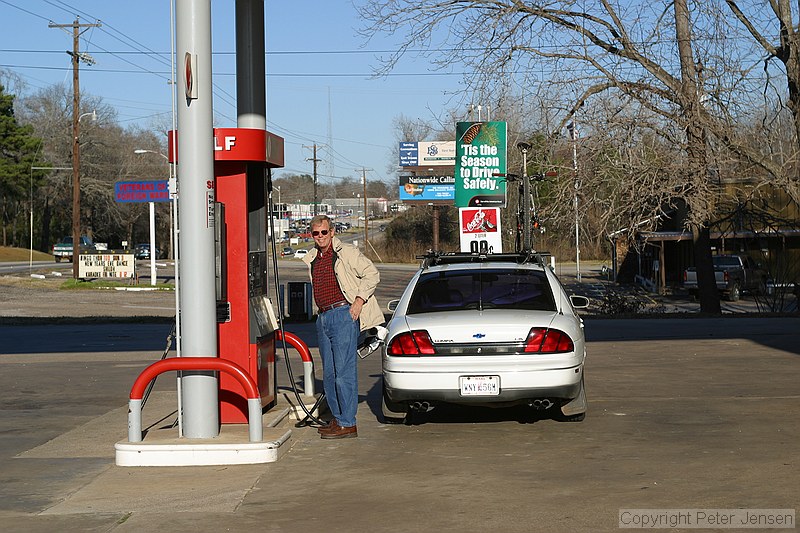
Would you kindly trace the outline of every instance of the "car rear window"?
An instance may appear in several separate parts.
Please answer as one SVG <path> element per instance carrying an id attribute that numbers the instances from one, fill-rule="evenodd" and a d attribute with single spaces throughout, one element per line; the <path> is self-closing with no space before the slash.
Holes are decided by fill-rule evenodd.
<path id="1" fill-rule="evenodd" d="M 544 272 L 530 269 L 471 269 L 469 270 L 452 270 L 422 274 L 415 287 L 410 300 L 407 314 L 474 309 L 482 310 L 488 309 L 537 310 L 556 311 L 555 304 L 552 292 Z"/>

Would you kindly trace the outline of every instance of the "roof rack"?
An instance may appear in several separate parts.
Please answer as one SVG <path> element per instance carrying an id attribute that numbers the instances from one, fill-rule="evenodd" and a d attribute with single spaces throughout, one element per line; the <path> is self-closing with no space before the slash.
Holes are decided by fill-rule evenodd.
<path id="1" fill-rule="evenodd" d="M 526 251 L 511 253 L 486 253 L 452 252 L 430 251 L 425 254 L 416 256 L 416 259 L 422 260 L 421 267 L 423 270 L 430 267 L 445 264 L 473 263 L 490 262 L 515 262 L 519 264 L 532 263 L 537 264 L 543 267 L 547 267 L 547 262 L 544 258 L 550 256 L 549 252 Z"/>

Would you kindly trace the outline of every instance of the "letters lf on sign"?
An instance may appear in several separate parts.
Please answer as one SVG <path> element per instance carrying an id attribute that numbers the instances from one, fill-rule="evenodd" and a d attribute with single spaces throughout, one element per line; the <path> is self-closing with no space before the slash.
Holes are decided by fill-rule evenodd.
<path id="1" fill-rule="evenodd" d="M 214 151 L 230 151 L 236 144 L 236 136 L 224 136 L 222 140 L 223 140 L 223 145 L 219 145 L 219 139 L 216 135 L 214 138 Z"/>

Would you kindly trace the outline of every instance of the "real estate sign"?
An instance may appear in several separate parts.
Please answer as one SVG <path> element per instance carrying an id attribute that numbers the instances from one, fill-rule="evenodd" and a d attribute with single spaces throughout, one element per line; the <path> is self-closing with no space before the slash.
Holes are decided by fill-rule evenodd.
<path id="1" fill-rule="evenodd" d="M 506 207 L 507 135 L 507 126 L 505 122 L 458 122 L 456 127 L 455 194 L 455 205 L 459 207 Z"/>
<path id="2" fill-rule="evenodd" d="M 455 141 L 420 141 L 418 142 L 401 142 L 399 145 L 399 152 L 400 158 L 399 163 L 401 167 L 420 167 L 453 166 L 455 159 Z"/>

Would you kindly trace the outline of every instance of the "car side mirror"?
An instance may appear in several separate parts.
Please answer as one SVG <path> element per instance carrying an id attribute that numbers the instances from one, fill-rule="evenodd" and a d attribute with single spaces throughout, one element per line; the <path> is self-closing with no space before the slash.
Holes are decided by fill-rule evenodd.
<path id="1" fill-rule="evenodd" d="M 388 310 L 393 313 L 396 309 L 399 304 L 399 299 L 395 300 L 392 300 L 388 302 L 387 307 Z"/>
<path id="2" fill-rule="evenodd" d="M 579 309 L 585 309 L 589 307 L 590 301 L 588 297 L 577 295 L 570 295 L 569 297 L 572 304 L 574 308 Z"/>

